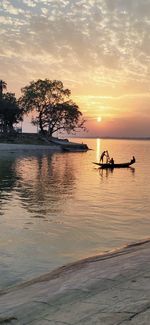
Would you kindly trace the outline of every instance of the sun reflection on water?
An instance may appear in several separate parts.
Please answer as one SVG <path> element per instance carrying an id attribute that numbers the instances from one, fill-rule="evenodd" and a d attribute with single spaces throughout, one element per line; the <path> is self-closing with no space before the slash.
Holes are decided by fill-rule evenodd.
<path id="1" fill-rule="evenodd" d="M 101 149 L 101 139 L 97 139 L 96 142 L 96 161 L 99 162 L 100 155 Z"/>

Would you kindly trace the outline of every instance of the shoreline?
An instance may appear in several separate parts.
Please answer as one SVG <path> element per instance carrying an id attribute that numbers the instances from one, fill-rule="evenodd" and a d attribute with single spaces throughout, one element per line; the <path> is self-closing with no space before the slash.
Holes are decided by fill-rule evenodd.
<path id="1" fill-rule="evenodd" d="M 37 144 L 16 144 L 4 143 L 0 143 L 0 152 L 6 153 L 10 152 L 11 153 L 15 152 L 36 151 L 42 150 L 43 151 L 61 151 L 61 147 L 57 145 L 49 145 L 45 144 L 41 145 Z"/>
<path id="2" fill-rule="evenodd" d="M 22 143 L 0 143 L 0 152 L 12 152 L 10 153 L 17 152 L 22 152 L 41 151 L 47 151 L 53 152 L 51 151 L 60 152 L 82 152 L 90 150 L 86 144 L 80 143 L 71 142 L 67 141 L 62 141 L 58 140 L 56 141 L 52 141 L 48 143 L 38 144 L 39 143 L 31 144 L 33 143 L 28 144 Z"/>
<path id="3" fill-rule="evenodd" d="M 1 314 L 0 318 L 1 324 L 3 319 L 6 325 L 6 319 L 11 317 L 11 324 L 47 324 L 41 322 L 46 319 L 48 320 L 53 319 L 53 324 L 63 324 L 57 315 L 63 315 L 68 308 L 72 308 L 74 304 L 78 304 L 79 312 L 81 303 L 85 305 L 88 301 L 89 305 L 94 296 L 97 299 L 109 299 L 110 294 L 115 295 L 115 290 L 123 291 L 122 286 L 127 285 L 129 291 L 133 285 L 137 284 L 141 287 L 140 281 L 144 278 L 149 284 L 150 260 L 149 256 L 150 250 L 150 239 L 148 239 L 128 245 L 119 249 L 77 261 L 61 267 L 51 272 L 26 282 L 10 288 L 1 292 L 0 297 Z M 132 301 L 128 302 L 128 308 L 130 308 L 131 302 L 134 303 L 134 300 L 139 299 L 140 291 L 131 291 Z M 68 324 L 75 324 L 70 322 L 72 315 L 67 313 L 64 320 Z M 100 304 L 96 302 L 92 304 L 92 308 L 97 308 Z M 141 301 L 138 306 L 139 309 L 143 302 Z M 126 311 L 126 296 L 124 303 Z M 99 323 L 86 323 L 89 324 L 100 324 L 100 320 Z M 87 312 L 84 312 L 83 319 Z M 122 315 L 124 318 L 124 313 L 122 310 Z M 109 314 L 106 311 L 106 316 Z M 108 305 L 108 309 L 111 307 Z M 115 322 L 110 324 L 116 324 Z"/>
<path id="4" fill-rule="evenodd" d="M 108 251 L 109 252 L 103 253 L 103 252 L 99 254 L 80 259 L 76 261 L 60 266 L 49 272 L 26 281 L 7 288 L 0 291 L 0 293 L 4 294 L 13 291 L 11 290 L 16 290 L 22 288 L 42 282 L 49 281 L 61 276 L 65 273 L 71 272 L 75 272 L 83 268 L 83 269 L 91 263 L 106 261 L 110 259 L 116 258 L 120 256 L 124 256 L 124 255 L 133 253 L 135 251 L 140 251 L 146 244 L 150 245 L 150 238 L 149 238 L 136 242 L 131 243 Z"/>
<path id="5" fill-rule="evenodd" d="M 72 139 L 76 138 L 81 139 L 93 139 L 108 140 L 136 140 L 134 141 L 138 140 L 141 141 L 139 140 L 143 141 L 146 140 L 144 141 L 149 141 L 150 139 L 150 137 L 111 137 L 107 136 L 103 137 L 104 136 L 100 137 L 102 136 L 92 137 L 85 136 L 87 137 L 81 136 L 83 137 L 69 137 Z"/>
<path id="6" fill-rule="evenodd" d="M 60 277 L 64 274 L 69 272 L 75 272 L 83 268 L 83 269 L 90 264 L 105 261 L 122 256 L 129 254 L 132 254 L 133 252 L 142 250 L 145 246 L 146 245 L 150 245 L 150 238 L 149 238 L 136 242 L 131 243 L 108 251 L 109 252 L 103 253 L 103 252 L 99 254 L 80 259 L 76 261 L 69 263 L 66 264 L 56 268 L 51 271 L 21 283 L 14 286 L 10 286 L 10 289 L 9 287 L 0 291 L 0 295 L 2 293 L 4 294 L 9 292 L 15 289 L 15 290 L 29 286 L 38 283 L 52 280 Z"/>

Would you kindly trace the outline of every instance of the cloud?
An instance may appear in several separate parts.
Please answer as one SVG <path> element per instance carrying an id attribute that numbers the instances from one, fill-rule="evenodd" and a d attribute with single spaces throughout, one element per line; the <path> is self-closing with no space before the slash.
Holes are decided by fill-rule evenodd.
<path id="1" fill-rule="evenodd" d="M 36 1 L 32 0 L 23 0 L 23 3 L 29 7 L 36 7 Z"/>
<path id="2" fill-rule="evenodd" d="M 24 12 L 23 11 L 23 10 L 19 8 L 16 8 L 18 7 L 12 5 L 11 2 L 10 2 L 7 0 L 1 0 L 1 9 L 5 12 L 9 13 L 11 15 L 17 15 Z"/>
<path id="3" fill-rule="evenodd" d="M 101 75 L 106 70 L 114 70 L 123 69 L 128 75 L 139 66 L 143 72 L 144 59 L 149 55 L 149 47 L 146 41 L 149 36 L 148 30 L 148 22 L 142 19 L 137 25 L 137 20 L 132 11 L 133 7 L 128 0 L 124 6 L 123 1 L 116 1 L 117 6 L 112 5 L 110 1 L 86 1 L 36 1 L 24 0 L 25 4 L 37 6 L 37 13 L 27 19 L 25 24 L 28 24 L 28 32 L 21 31 L 22 33 L 21 37 L 23 38 L 26 46 L 30 45 L 32 56 L 34 47 L 36 52 L 38 42 L 40 48 L 46 52 L 53 54 L 55 51 L 55 56 L 61 55 L 62 59 L 62 64 L 65 60 L 64 53 L 64 47 L 70 52 L 74 62 L 80 65 L 94 68 Z M 10 5 L 7 1 L 4 7 L 11 12 Z M 22 12 L 22 8 L 14 8 L 16 13 Z M 112 8 L 115 13 L 112 18 Z M 122 10 L 128 14 L 122 14 Z M 43 13 L 47 17 L 42 17 Z M 34 34 L 34 38 L 29 36 Z M 137 4 L 134 9 L 138 7 Z M 128 63 L 128 70 L 126 67 Z M 129 10 L 131 11 L 129 15 Z"/>
<path id="4" fill-rule="evenodd" d="M 48 9 L 46 8 L 41 8 L 42 13 L 45 15 L 49 14 L 48 13 Z"/>
<path id="5" fill-rule="evenodd" d="M 149 92 L 150 76 L 150 50 L 149 43 L 150 39 L 149 32 L 150 26 L 149 22 L 150 8 L 149 0 L 114 0 L 69 0 L 31 0 L 15 1 L 1 0 L 1 10 L 2 14 L 0 20 L 2 25 L 0 45 L 1 49 L 1 78 L 6 79 L 6 70 L 8 81 L 12 82 L 13 76 L 19 75 L 20 85 L 22 86 L 23 78 L 25 83 L 40 77 L 47 77 L 51 79 L 61 79 L 67 83 L 73 91 L 74 95 L 82 96 L 83 109 L 88 105 L 84 96 L 88 94 L 95 96 L 94 102 L 90 101 L 90 105 L 94 108 L 97 104 L 102 106 L 104 105 L 113 107 L 116 113 L 123 108 L 124 111 L 135 110 L 139 108 L 138 94 L 144 94 L 143 96 Z M 111 96 L 116 99 L 111 101 L 111 106 L 108 100 L 104 103 L 96 99 L 99 94 L 105 96 Z M 131 108 L 129 96 L 133 94 L 138 97 Z M 128 96 L 128 100 L 124 98 L 117 100 L 116 97 L 126 95 Z M 149 98 L 146 97 L 146 111 L 148 108 Z"/>

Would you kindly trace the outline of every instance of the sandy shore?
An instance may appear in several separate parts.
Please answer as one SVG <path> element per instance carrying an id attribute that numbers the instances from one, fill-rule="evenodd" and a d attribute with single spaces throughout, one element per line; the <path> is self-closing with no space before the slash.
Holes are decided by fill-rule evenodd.
<path id="1" fill-rule="evenodd" d="M 60 268 L 54 271 L 13 288 L 8 289 L 0 294 L 0 324 L 20 324 L 45 325 L 49 324 L 54 325 L 70 324 L 103 325 L 134 325 L 149 325 L 150 315 L 150 239 L 141 243 L 128 246 L 124 248 L 108 254 L 92 257 Z"/>

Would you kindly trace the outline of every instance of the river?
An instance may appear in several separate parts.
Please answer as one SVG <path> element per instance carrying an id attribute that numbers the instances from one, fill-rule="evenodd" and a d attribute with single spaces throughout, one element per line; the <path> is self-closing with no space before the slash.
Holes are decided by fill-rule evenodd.
<path id="1" fill-rule="evenodd" d="M 126 140 L 74 139 L 76 141 L 87 143 L 91 149 L 87 152 L 69 153 L 41 153 L 25 154 L 9 153 L 1 156 L 0 163 L 0 289 L 28 280 L 66 264 L 86 257 L 102 253 L 149 237 L 150 229 L 150 207 L 149 203 L 150 183 L 150 170 L 149 166 L 150 156 L 150 142 L 143 140 Z M 116 162 L 127 162 L 135 155 L 137 162 L 131 169 L 100 170 L 91 162 L 99 160 L 99 155 L 102 150 L 108 150 Z"/>

